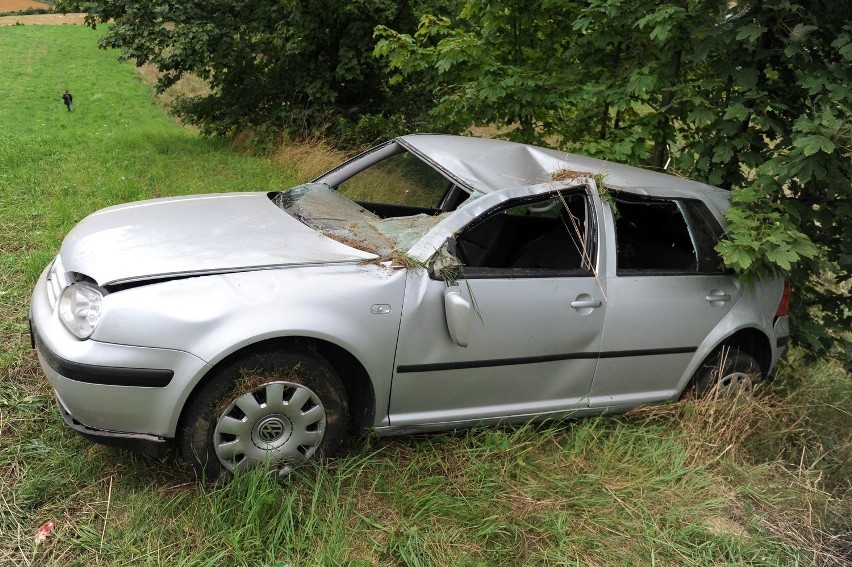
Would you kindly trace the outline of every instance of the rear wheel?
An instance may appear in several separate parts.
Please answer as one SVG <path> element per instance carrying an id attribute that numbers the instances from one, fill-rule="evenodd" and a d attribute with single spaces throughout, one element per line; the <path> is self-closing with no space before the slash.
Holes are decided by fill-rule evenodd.
<path id="1" fill-rule="evenodd" d="M 348 412 L 345 391 L 335 370 L 323 359 L 310 351 L 258 352 L 229 365 L 213 376 L 190 402 L 181 434 L 181 444 L 184 457 L 193 467 L 199 476 L 212 483 L 225 474 L 237 474 L 256 467 L 263 467 L 285 477 L 293 468 L 310 460 L 333 454 L 345 434 Z"/>
<path id="2" fill-rule="evenodd" d="M 722 346 L 704 362 L 697 372 L 695 380 L 695 392 L 700 397 L 735 397 L 743 395 L 749 396 L 753 394 L 755 386 L 764 379 L 760 366 L 753 356 L 734 347 Z"/>

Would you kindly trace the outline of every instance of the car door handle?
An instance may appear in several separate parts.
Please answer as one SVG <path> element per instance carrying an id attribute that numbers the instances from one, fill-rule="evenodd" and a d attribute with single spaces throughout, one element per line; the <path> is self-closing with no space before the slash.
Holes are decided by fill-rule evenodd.
<path id="1" fill-rule="evenodd" d="M 575 309 L 584 308 L 597 308 L 601 306 L 602 302 L 598 299 L 590 299 L 586 300 L 576 300 L 571 302 L 570 306 Z"/>
<path id="2" fill-rule="evenodd" d="M 711 303 L 722 302 L 727 302 L 731 300 L 730 294 L 715 290 L 712 290 L 705 298 L 706 301 Z"/>

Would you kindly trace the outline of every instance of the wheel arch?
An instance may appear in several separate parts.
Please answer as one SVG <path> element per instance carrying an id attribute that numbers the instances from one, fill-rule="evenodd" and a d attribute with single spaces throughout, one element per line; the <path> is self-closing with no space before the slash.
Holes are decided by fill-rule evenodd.
<path id="1" fill-rule="evenodd" d="M 217 372 L 241 359 L 260 352 L 288 350 L 304 350 L 312 352 L 326 360 L 334 369 L 344 386 L 349 404 L 350 433 L 361 435 L 370 430 L 374 423 L 376 408 L 374 387 L 367 371 L 358 359 L 347 350 L 333 343 L 312 337 L 289 336 L 265 339 L 245 346 L 231 353 L 216 363 L 194 386 L 181 407 L 175 432 L 177 436 L 184 426 L 187 410 L 193 399 Z"/>
<path id="2" fill-rule="evenodd" d="M 705 364 L 709 361 L 724 347 L 738 349 L 754 357 L 757 362 L 764 377 L 768 379 L 770 370 L 772 366 L 772 350 L 769 337 L 762 331 L 755 328 L 750 327 L 739 329 L 725 337 L 709 350 L 698 365 L 692 370 L 690 375 L 685 381 L 685 385 L 679 392 L 677 399 L 681 398 L 694 388 L 699 378 L 700 373 Z"/>
<path id="3" fill-rule="evenodd" d="M 759 365 L 764 377 L 768 378 L 772 360 L 772 349 L 769 338 L 766 334 L 759 330 L 754 328 L 745 328 L 738 331 L 724 339 L 713 352 L 722 346 L 726 346 L 739 349 L 746 352 L 755 358 Z"/>

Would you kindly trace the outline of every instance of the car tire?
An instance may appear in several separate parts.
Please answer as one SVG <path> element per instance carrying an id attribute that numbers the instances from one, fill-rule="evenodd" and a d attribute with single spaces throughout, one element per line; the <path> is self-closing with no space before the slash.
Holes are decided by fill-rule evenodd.
<path id="1" fill-rule="evenodd" d="M 744 395 L 749 396 L 753 395 L 755 386 L 763 381 L 764 377 L 759 364 L 753 356 L 735 347 L 722 346 L 703 362 L 695 376 L 694 387 L 697 398 L 712 397 L 732 398 Z"/>
<path id="2" fill-rule="evenodd" d="M 180 443 L 184 457 L 200 478 L 210 483 L 261 465 L 285 478 L 293 468 L 310 460 L 333 455 L 345 435 L 348 418 L 348 406 L 344 388 L 335 370 L 322 358 L 306 349 L 277 352 L 258 352 L 227 365 L 211 377 L 191 399 L 183 422 Z"/>

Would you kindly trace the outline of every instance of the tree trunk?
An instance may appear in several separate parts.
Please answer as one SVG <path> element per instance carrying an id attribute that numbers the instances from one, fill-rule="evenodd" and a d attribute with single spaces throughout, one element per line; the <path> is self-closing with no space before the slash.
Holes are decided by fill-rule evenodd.
<path id="1" fill-rule="evenodd" d="M 669 90 L 664 93 L 660 110 L 660 126 L 652 157 L 652 169 L 663 171 L 667 155 L 668 133 L 671 129 L 671 123 L 667 113 L 669 107 L 672 103 L 674 99 L 674 94 L 673 90 Z M 670 62 L 669 69 L 672 87 L 678 83 L 680 74 L 682 57 L 682 50 L 677 50 L 672 55 Z"/>

